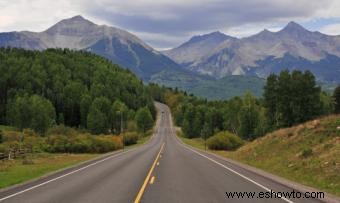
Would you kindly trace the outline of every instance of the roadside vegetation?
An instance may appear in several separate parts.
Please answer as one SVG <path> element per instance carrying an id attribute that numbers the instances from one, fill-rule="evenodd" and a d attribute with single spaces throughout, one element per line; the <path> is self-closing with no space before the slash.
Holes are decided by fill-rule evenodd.
<path id="1" fill-rule="evenodd" d="M 250 142 L 246 142 L 243 146 L 236 150 L 208 150 L 211 152 L 225 157 L 230 158 L 285 178 L 309 186 L 314 187 L 338 196 L 340 195 L 340 178 L 339 174 L 340 168 L 340 130 L 336 128 L 340 125 L 340 115 L 333 115 L 311 121 L 288 128 L 283 128 L 267 134 Z M 184 143 L 197 148 L 204 150 L 204 140 L 200 138 L 189 139 L 182 136 L 179 132 L 179 136 Z"/>
<path id="2" fill-rule="evenodd" d="M 267 133 L 282 128 L 290 127 L 319 117 L 336 113 L 340 103 L 340 94 L 339 87 L 334 90 L 334 96 L 320 90 L 322 89 L 316 84 L 315 79 L 312 73 L 308 71 L 304 72 L 296 71 L 291 72 L 287 71 L 283 71 L 278 75 L 270 74 L 264 87 L 264 92 L 263 97 L 257 98 L 248 92 L 242 97 L 235 97 L 229 100 L 220 101 L 209 101 L 190 95 L 176 89 L 161 88 L 156 85 L 149 87 L 155 100 L 161 101 L 169 105 L 173 115 L 175 124 L 181 128 L 185 137 L 190 138 L 201 138 L 205 140 L 220 133 L 229 134 L 231 133 L 245 141 L 250 141 L 263 136 Z"/>
<path id="3" fill-rule="evenodd" d="M 296 71 L 283 71 L 278 75 L 270 75 L 265 84 L 263 97 L 257 98 L 248 93 L 241 97 L 237 97 L 224 101 L 207 101 L 174 89 L 153 87 L 152 93 L 155 98 L 168 104 L 171 109 L 174 122 L 179 128 L 179 136 L 184 143 L 203 150 L 207 147 L 209 151 L 259 168 L 269 172 L 336 195 L 340 194 L 339 176 L 340 166 L 340 116 L 331 114 L 338 114 L 340 107 L 340 85 L 335 89 L 332 95 L 322 91 L 315 81 L 313 74 L 308 71 L 304 72 Z"/>
<path id="4" fill-rule="evenodd" d="M 144 143 L 150 136 L 156 115 L 152 96 L 147 86 L 129 71 L 118 66 L 103 58 L 87 52 L 56 49 L 49 49 L 45 51 L 31 51 L 13 48 L 0 48 L 0 147 L 0 157 L 1 161 L 0 176 L 0 188 L 30 179 L 60 168 L 97 156 L 101 153 L 105 153 L 120 149 L 126 146 Z M 54 165 L 48 166 L 53 157 L 63 157 Z"/>
<path id="5" fill-rule="evenodd" d="M 0 188 L 4 188 L 13 185 L 17 184 L 36 178 L 40 177 L 54 171 L 68 167 L 83 162 L 87 160 L 92 159 L 98 156 L 98 154 L 61 154 L 39 153 L 35 153 L 29 155 L 8 161 L 9 160 L 0 160 Z"/>

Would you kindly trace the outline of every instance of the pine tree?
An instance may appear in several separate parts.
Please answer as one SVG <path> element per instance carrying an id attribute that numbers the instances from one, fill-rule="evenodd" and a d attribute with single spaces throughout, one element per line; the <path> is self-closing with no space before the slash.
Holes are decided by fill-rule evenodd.
<path id="1" fill-rule="evenodd" d="M 335 100 L 335 113 L 339 114 L 340 112 L 340 85 L 336 87 L 334 91 L 333 96 Z"/>
<path id="2" fill-rule="evenodd" d="M 145 133 L 152 128 L 154 120 L 153 122 L 153 119 L 151 113 L 149 109 L 145 107 L 141 108 L 137 111 L 135 119 L 138 129 L 140 132 Z"/>

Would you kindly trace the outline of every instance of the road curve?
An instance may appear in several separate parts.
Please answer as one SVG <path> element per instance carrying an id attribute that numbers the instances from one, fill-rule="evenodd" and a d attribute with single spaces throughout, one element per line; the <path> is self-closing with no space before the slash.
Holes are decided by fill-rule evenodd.
<path id="1" fill-rule="evenodd" d="M 217 202 L 320 202 L 316 199 L 261 199 L 257 198 L 251 199 L 231 199 L 226 196 L 226 192 L 265 192 L 269 190 L 284 192 L 293 190 L 269 179 L 265 178 L 210 154 L 195 150 L 182 144 L 175 136 L 168 107 L 164 104 L 156 103 L 159 115 L 154 135 L 148 143 L 128 151 L 113 154 L 75 168 L 64 171 L 38 181 L 17 187 L 0 193 L 0 202 L 23 202 L 27 203 L 54 202 L 58 203 L 63 202 L 135 202 L 192 202 L 196 203 Z"/>

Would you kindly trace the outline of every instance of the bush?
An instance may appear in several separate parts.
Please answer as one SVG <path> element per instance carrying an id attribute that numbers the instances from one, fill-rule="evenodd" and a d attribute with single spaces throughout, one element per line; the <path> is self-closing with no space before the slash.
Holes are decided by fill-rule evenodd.
<path id="1" fill-rule="evenodd" d="M 54 126 L 47 131 L 47 135 L 61 135 L 72 136 L 77 134 L 77 131 L 74 129 L 73 128 L 62 125 L 57 125 L 55 126 Z"/>
<path id="2" fill-rule="evenodd" d="M 95 136 L 88 134 L 74 135 L 76 136 L 67 137 L 63 135 L 52 135 L 48 137 L 46 141 L 47 145 L 46 149 L 48 152 L 59 153 L 104 153 L 122 148 L 122 142 L 121 138 L 113 136 L 107 136 L 101 135 Z"/>
<path id="3" fill-rule="evenodd" d="M 301 154 L 302 157 L 305 158 L 309 157 L 309 156 L 313 155 L 313 150 L 312 149 L 308 147 L 308 148 L 303 149 L 302 153 Z"/>
<path id="4" fill-rule="evenodd" d="M 52 135 L 47 138 L 46 142 L 48 145 L 47 149 L 45 149 L 49 152 L 53 152 L 54 153 L 59 152 L 63 153 L 68 152 L 68 149 L 69 141 L 66 136 L 62 135 Z"/>
<path id="5" fill-rule="evenodd" d="M 10 149 L 9 150 L 9 146 L 4 144 L 0 144 L 0 153 L 8 153 Z"/>
<path id="6" fill-rule="evenodd" d="M 209 148 L 209 149 L 216 150 L 234 150 L 241 146 L 243 143 L 242 139 L 235 135 L 229 132 L 221 132 L 211 137 L 207 140 L 207 144 Z"/>
<path id="7" fill-rule="evenodd" d="M 131 145 L 136 144 L 139 138 L 139 135 L 135 132 L 127 132 L 129 133 L 124 133 L 124 144 L 128 146 Z"/>
<path id="8" fill-rule="evenodd" d="M 123 148 L 122 147 L 122 143 L 121 139 L 113 138 L 115 137 L 108 135 L 110 136 L 96 136 L 94 140 L 93 147 L 93 152 L 101 153 L 105 153 L 111 151 L 112 151 Z"/>

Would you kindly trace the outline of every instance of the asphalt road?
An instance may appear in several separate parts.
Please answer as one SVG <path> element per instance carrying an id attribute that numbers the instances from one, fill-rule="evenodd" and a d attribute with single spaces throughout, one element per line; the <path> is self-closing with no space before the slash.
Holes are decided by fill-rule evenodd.
<path id="1" fill-rule="evenodd" d="M 240 199 L 227 197 L 226 192 L 266 192 L 270 190 L 283 192 L 293 190 L 276 182 L 253 173 L 237 166 L 225 160 L 183 145 L 176 137 L 173 130 L 168 106 L 158 103 L 156 105 L 159 111 L 159 118 L 154 135 L 149 142 L 141 146 L 122 152 L 118 152 L 72 169 L 66 170 L 40 180 L 16 187 L 0 193 L 0 202 L 11 202 L 15 203 L 22 202 L 28 203 L 53 202 L 57 203 L 116 202 L 181 202 L 185 203 L 216 202 L 320 202 L 315 199 L 285 199 L 279 198 L 275 199 L 247 198 Z"/>

